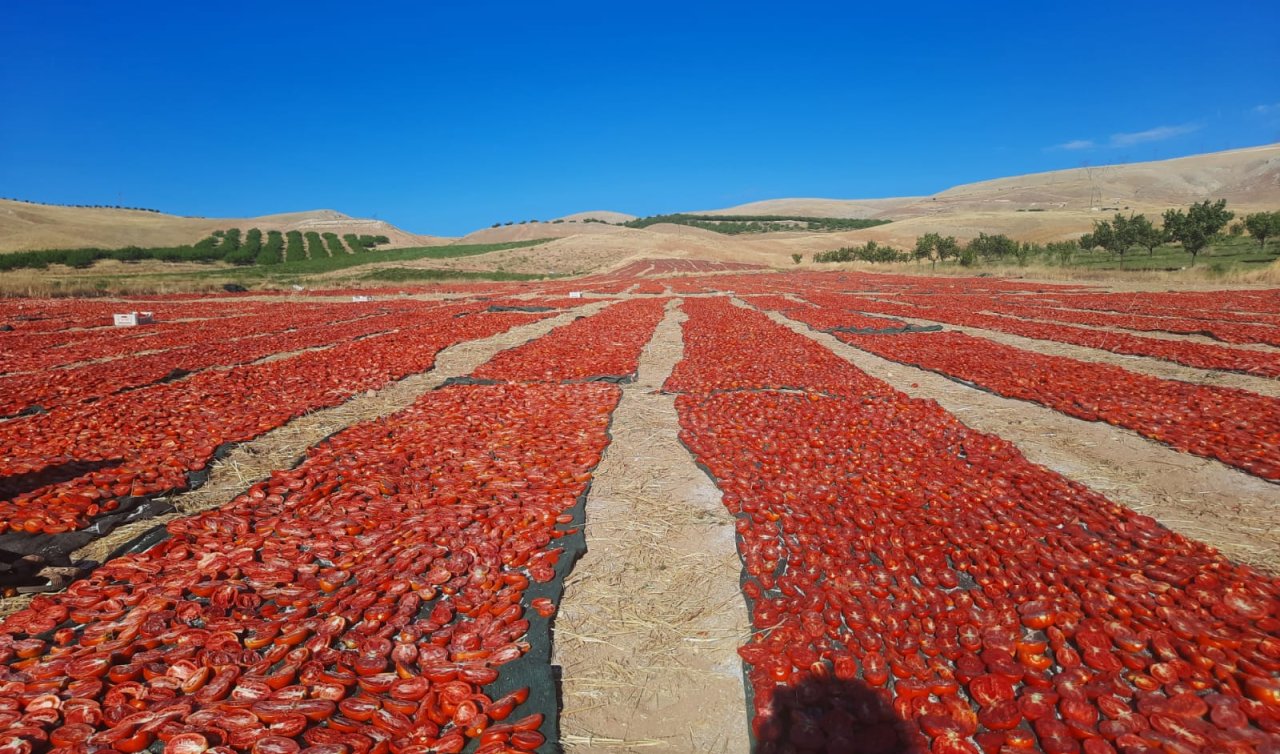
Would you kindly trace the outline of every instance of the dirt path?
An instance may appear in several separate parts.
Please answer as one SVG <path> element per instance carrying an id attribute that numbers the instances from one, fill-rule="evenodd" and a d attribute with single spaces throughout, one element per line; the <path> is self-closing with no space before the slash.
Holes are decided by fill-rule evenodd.
<path id="1" fill-rule="evenodd" d="M 596 472 L 587 504 L 587 551 L 571 573 L 556 623 L 553 662 L 562 667 L 563 712 L 561 723 L 565 747 L 569 752 L 619 751 L 744 752 L 748 750 L 742 666 L 735 649 L 749 630 L 745 604 L 738 587 L 741 565 L 736 550 L 733 523 L 716 489 L 679 442 L 674 398 L 657 392 L 684 350 L 679 325 L 685 315 L 670 309 L 641 357 L 638 381 L 626 386 L 611 428 L 612 440 Z"/>
<path id="2" fill-rule="evenodd" d="M 213 464 L 207 481 L 198 488 L 166 499 L 178 512 L 149 518 L 125 525 L 72 553 L 71 560 L 101 562 L 116 549 L 142 534 L 175 519 L 225 504 L 256 482 L 268 477 L 273 470 L 291 468 L 301 460 L 309 447 L 351 425 L 390 414 L 407 407 L 424 393 L 438 387 L 448 378 L 468 374 L 499 351 L 522 344 L 578 317 L 598 310 L 604 304 L 590 304 L 550 318 L 515 327 L 508 331 L 488 338 L 458 344 L 440 351 L 431 371 L 408 376 L 379 390 L 362 393 L 336 407 L 309 413 L 249 442 L 239 444 L 229 455 Z M 20 596 L 0 600 L 0 618 L 25 607 L 31 598 Z"/>
<path id="3" fill-rule="evenodd" d="M 1216 386 L 1237 388 L 1273 397 L 1280 397 L 1280 380 L 1231 372 L 1190 367 L 1150 357 L 1118 354 L 1104 350 L 1052 341 L 1034 339 L 1002 332 L 918 318 L 895 316 L 897 320 L 920 325 L 941 325 L 945 328 L 1034 352 L 1114 365 L 1136 372 L 1164 379 L 1172 379 Z"/>
<path id="4" fill-rule="evenodd" d="M 868 353 L 772 312 L 769 317 L 819 342 L 869 374 L 914 397 L 933 399 L 973 429 L 997 435 L 1015 444 L 1028 459 L 1079 482 L 1121 504 L 1152 517 L 1170 529 L 1219 549 L 1228 558 L 1280 574 L 1280 487 L 1213 460 L 1183 453 L 1106 423 L 1083 421 L 1032 403 L 999 397 L 961 384 L 926 370 L 901 365 Z"/>

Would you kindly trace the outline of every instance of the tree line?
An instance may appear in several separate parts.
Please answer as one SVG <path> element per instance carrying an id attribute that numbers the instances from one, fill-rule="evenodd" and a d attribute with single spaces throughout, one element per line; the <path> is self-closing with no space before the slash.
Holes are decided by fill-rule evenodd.
<path id="1" fill-rule="evenodd" d="M 1080 238 L 1079 245 L 1086 250 L 1101 248 L 1122 258 L 1129 251 L 1135 247 L 1145 248 L 1151 256 L 1157 247 L 1165 243 L 1177 243 L 1192 256 L 1193 265 L 1200 252 L 1218 238 L 1236 214 L 1226 209 L 1226 201 L 1221 199 L 1214 202 L 1208 200 L 1195 204 L 1186 211 L 1170 209 L 1163 214 L 1161 227 L 1157 227 L 1142 214 L 1126 216 L 1118 212 L 1110 221 L 1095 221 L 1093 230 Z M 1280 233 L 1280 211 L 1250 213 L 1228 229 L 1231 236 L 1247 232 L 1258 242 L 1265 253 L 1267 239 Z"/>
<path id="2" fill-rule="evenodd" d="M 891 221 L 876 219 L 832 218 L 780 215 L 705 215 L 678 213 L 638 218 L 619 224 L 625 227 L 642 228 L 661 223 L 679 224 L 731 235 L 747 233 L 759 233 L 789 231 L 832 232 L 858 230 L 885 224 Z"/>
<path id="3" fill-rule="evenodd" d="M 42 202 L 26 199 L 10 197 L 0 197 L 0 200 L 12 201 L 41 206 L 51 206 L 81 208 L 105 208 L 160 213 L 160 210 L 146 207 L 138 207 L 115 204 L 64 204 L 48 202 Z"/>
<path id="4" fill-rule="evenodd" d="M 112 259 L 123 262 L 150 260 L 166 262 L 223 262 L 238 266 L 259 265 L 272 265 L 330 256 L 365 253 L 391 241 L 387 236 L 345 234 L 347 245 L 335 234 L 291 231 L 287 234 L 274 230 L 265 232 L 255 227 L 242 234 L 239 228 L 213 231 L 209 236 L 193 244 L 168 247 L 144 247 L 56 249 L 0 253 L 0 271 L 20 269 L 45 269 L 53 263 L 79 269 L 89 268 L 99 260 Z"/>
<path id="5" fill-rule="evenodd" d="M 1083 235 L 1078 241 L 1062 241 L 1043 244 L 1016 241 L 1002 234 L 982 234 L 963 245 L 954 237 L 931 233 L 918 237 L 912 250 L 904 251 L 870 241 L 863 245 L 847 247 L 813 254 L 813 261 L 821 263 L 854 261 L 885 262 L 929 261 L 933 264 L 954 260 L 962 266 L 971 266 L 980 262 L 1014 261 L 1023 265 L 1034 257 L 1049 258 L 1068 265 L 1076 252 L 1102 249 L 1121 258 L 1133 248 L 1145 248 L 1150 256 L 1158 246 L 1170 243 L 1179 244 L 1192 258 L 1193 265 L 1201 252 L 1211 244 L 1223 238 L 1225 228 L 1230 236 L 1238 236 L 1247 233 L 1258 242 L 1264 253 L 1268 239 L 1280 236 L 1280 211 L 1251 213 L 1227 228 L 1236 213 L 1226 209 L 1226 200 L 1205 200 L 1186 209 L 1170 209 L 1163 214 L 1159 228 L 1142 214 L 1126 216 L 1118 212 L 1111 220 L 1095 221 L 1092 231 Z"/>

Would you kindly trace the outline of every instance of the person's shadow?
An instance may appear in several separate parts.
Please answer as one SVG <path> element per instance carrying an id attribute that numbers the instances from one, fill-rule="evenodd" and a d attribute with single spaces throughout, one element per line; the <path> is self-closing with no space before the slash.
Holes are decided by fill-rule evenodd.
<path id="1" fill-rule="evenodd" d="M 791 752 L 821 752 L 825 754 L 909 754 L 928 752 L 928 744 L 915 726 L 908 726 L 895 712 L 889 702 L 870 686 L 858 680 L 844 681 L 831 676 L 823 678 L 809 676 L 791 686 L 777 686 L 752 722 L 753 751 L 757 754 L 781 754 Z"/>

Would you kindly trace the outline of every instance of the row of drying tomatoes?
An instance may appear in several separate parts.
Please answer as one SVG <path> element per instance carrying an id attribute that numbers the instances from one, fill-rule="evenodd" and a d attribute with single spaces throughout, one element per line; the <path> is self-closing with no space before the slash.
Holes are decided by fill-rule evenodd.
<path id="1" fill-rule="evenodd" d="M 1220 320 L 1226 322 L 1259 323 L 1280 325 L 1280 290 L 1271 290 L 1129 292 L 1123 293 L 1101 292 L 1080 292 L 1050 296 L 1036 302 L 1065 308 L 1093 310 L 1156 317 L 1184 317 L 1194 319 Z"/>
<path id="2" fill-rule="evenodd" d="M 243 364 L 277 354 L 327 346 L 418 324 L 428 307 L 423 306 L 414 312 L 353 317 L 337 310 L 329 314 L 326 321 L 295 325 L 277 319 L 274 329 L 255 334 L 228 338 L 217 332 L 191 333 L 192 344 L 70 368 L 21 373 L 0 377 L 0 415 L 12 415 L 34 406 L 49 410 L 103 397 L 124 390 L 140 388 L 159 381 L 213 367 Z"/>
<path id="3" fill-rule="evenodd" d="M 1280 584 L 1247 568 L 1234 566 L 1212 551 L 1028 461 L 1009 442 L 968 429 L 932 402 L 913 400 L 867 377 L 859 391 L 840 394 L 767 390 L 775 380 L 772 374 L 749 390 L 704 390 L 678 398 L 683 440 L 713 475 L 736 522 L 755 637 L 741 649 L 753 693 L 753 730 L 761 751 L 977 752 L 1276 752 L 1280 746 Z M 723 323 L 711 307 L 693 306 L 687 324 L 686 361 L 717 361 L 727 384 L 749 385 L 752 375 L 730 358 L 735 332 L 713 343 Z M 739 319 L 777 349 L 802 336 L 781 332 L 763 317 L 744 312 Z M 788 383 L 802 383 L 813 369 L 804 365 Z"/>
<path id="4" fill-rule="evenodd" d="M 339 315 L 333 307 L 308 306 L 286 308 L 278 305 L 274 309 L 255 313 L 192 319 L 183 311 L 181 320 L 164 320 L 134 328 L 104 327 L 72 332 L 57 332 L 44 335 L 20 335 L 13 338 L 0 356 L 0 368 L 5 372 L 34 372 L 88 361 L 126 357 L 141 352 L 150 352 L 197 345 L 205 342 L 245 337 L 289 328 L 310 326 L 375 313 L 364 304 L 360 310 L 342 309 Z"/>
<path id="5" fill-rule="evenodd" d="M 789 318 L 800 321 L 817 330 L 828 331 L 839 329 L 876 330 L 902 330 L 908 326 L 899 320 L 869 316 L 855 310 L 856 299 L 836 294 L 805 291 L 802 303 L 777 295 L 747 296 L 745 301 L 761 309 L 776 311 Z"/>
<path id="6" fill-rule="evenodd" d="M 6 340 L 19 336 L 64 331 L 64 335 L 71 335 L 80 329 L 107 328 L 112 326 L 114 313 L 136 310 L 152 311 L 163 307 L 157 305 L 159 297 L 140 299 L 114 300 L 71 298 L 44 299 L 40 298 L 13 298 L 0 301 L 0 324 L 14 328 L 0 333 L 0 339 Z M 182 302 L 180 309 L 183 318 L 214 318 L 259 313 L 280 305 L 261 301 L 231 301 L 221 300 L 202 294 L 194 299 Z"/>
<path id="7" fill-rule="evenodd" d="M 1175 316 L 1151 316 L 1121 312 L 1061 308 L 1048 302 L 1038 302 L 1034 299 L 1017 298 L 1019 305 L 1007 297 L 1001 301 L 999 310 L 1034 318 L 1093 326 L 1121 328 L 1130 330 L 1184 334 L 1204 334 L 1217 340 L 1231 343 L 1280 345 L 1280 327 L 1271 324 L 1230 322 Z M 902 300 L 927 305 L 927 296 L 904 296 Z"/>
<path id="8" fill-rule="evenodd" d="M 683 299 L 682 308 L 689 317 L 683 324 L 685 358 L 676 364 L 663 389 L 669 392 L 707 393 L 717 391 L 790 388 L 844 394 L 864 392 L 874 381 L 821 345 L 772 322 L 756 311 L 736 306 L 725 297 Z"/>
<path id="9" fill-rule="evenodd" d="M 29 608 L 0 622 L 0 748 L 16 753 L 136 752 L 160 746 L 175 754 L 250 752 L 257 754 L 420 754 L 461 751 L 470 740 L 484 753 L 534 750 L 543 744 L 542 716 L 521 710 L 530 691 L 521 688 L 496 698 L 485 693 L 507 664 L 527 653 L 528 609 L 549 615 L 555 606 L 525 597 L 529 583 L 551 581 L 562 550 L 556 546 L 606 444 L 609 417 L 621 394 L 614 385 L 457 385 L 429 393 L 404 412 L 346 429 L 316 447 L 296 469 L 276 472 L 221 509 L 169 524 L 170 538 L 141 553 L 112 560 L 59 595 L 37 597 Z"/>
<path id="10" fill-rule="evenodd" d="M 494 380 L 544 382 L 578 381 L 604 377 L 624 377 L 636 373 L 641 350 L 650 339 L 665 311 L 666 299 L 640 299 L 614 303 L 594 315 L 578 319 L 524 345 L 503 351 L 475 371 L 474 377 Z"/>
<path id="11" fill-rule="evenodd" d="M 517 313 L 473 313 L 475 305 L 442 306 L 422 316 L 417 326 L 279 360 L 199 373 L 185 381 L 161 384 L 104 398 L 100 401 L 0 423 L 0 521 L 8 531 L 57 533 L 85 527 L 97 514 L 117 508 L 122 497 L 151 495 L 187 487 L 188 473 L 203 470 L 223 443 L 241 442 L 263 434 L 306 412 L 339 404 L 358 392 L 380 388 L 391 381 L 432 368 L 437 351 L 455 343 L 490 336 L 546 315 Z M 99 466 L 79 474 L 85 463 Z"/>
<path id="12" fill-rule="evenodd" d="M 1280 480 L 1280 400 L 1238 389 L 1161 379 L 1110 365 L 1036 353 L 955 332 L 943 332 L 896 336 L 836 334 L 841 340 L 888 359 L 928 369 L 978 385 L 999 395 L 1035 402 L 1088 421 L 1104 421 L 1193 454 L 1216 459 L 1268 480 Z"/>
<path id="13" fill-rule="evenodd" d="M 1016 317 L 1035 317 L 1039 309 L 1011 306 L 1000 301 L 967 297 L 933 297 L 926 303 L 921 300 L 914 304 L 900 303 L 890 300 L 850 296 L 833 296 L 831 306 L 927 319 L 932 321 L 1004 332 L 1029 338 L 1071 344 L 1123 354 L 1155 358 L 1203 369 L 1224 370 L 1269 377 L 1280 376 L 1280 359 L 1273 353 L 1198 342 L 1145 337 L 1115 330 L 1098 330 Z"/>

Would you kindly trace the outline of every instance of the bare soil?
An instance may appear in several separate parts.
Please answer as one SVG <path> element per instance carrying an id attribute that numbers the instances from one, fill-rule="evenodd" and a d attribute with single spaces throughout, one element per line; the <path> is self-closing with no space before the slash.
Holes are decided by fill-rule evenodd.
<path id="1" fill-rule="evenodd" d="M 657 392 L 684 350 L 679 327 L 685 315 L 671 308 L 642 355 L 637 382 L 627 385 L 613 420 L 611 442 L 595 474 L 587 505 L 585 532 L 588 550 L 570 575 L 556 623 L 553 662 L 563 667 L 563 742 L 568 752 L 623 751 L 743 752 L 748 750 L 742 667 L 736 649 L 750 631 L 746 606 L 737 584 L 742 567 L 736 549 L 733 523 L 717 490 L 679 441 L 674 397 Z"/>

